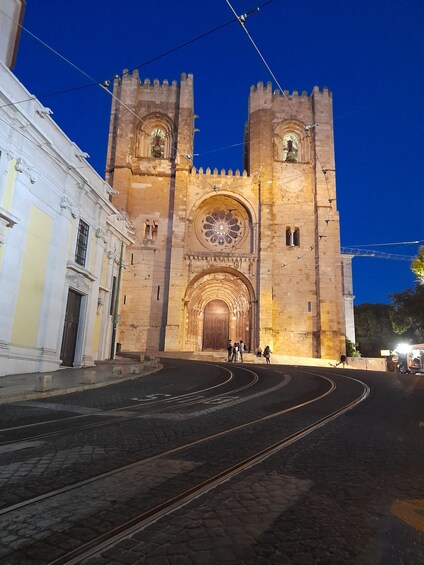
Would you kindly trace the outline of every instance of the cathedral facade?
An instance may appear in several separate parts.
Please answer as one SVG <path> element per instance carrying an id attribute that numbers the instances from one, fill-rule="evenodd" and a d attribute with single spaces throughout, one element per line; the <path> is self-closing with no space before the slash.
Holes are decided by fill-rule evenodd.
<path id="1" fill-rule="evenodd" d="M 135 244 L 128 248 L 122 286 L 118 339 L 124 351 L 193 351 L 224 350 L 229 338 L 235 341 L 243 340 L 249 350 L 269 345 L 274 353 L 307 357 L 337 358 L 344 350 L 345 339 L 339 222 L 336 200 L 332 97 L 328 90 L 315 87 L 311 95 L 272 91 L 271 84 L 251 86 L 244 140 L 244 171 L 197 169 L 193 166 L 195 119 L 192 75 L 182 75 L 180 83 L 145 79 L 142 83 L 136 71 L 115 79 L 108 148 L 106 179 L 118 193 L 111 198 L 116 207 L 126 213 L 135 230 Z"/>

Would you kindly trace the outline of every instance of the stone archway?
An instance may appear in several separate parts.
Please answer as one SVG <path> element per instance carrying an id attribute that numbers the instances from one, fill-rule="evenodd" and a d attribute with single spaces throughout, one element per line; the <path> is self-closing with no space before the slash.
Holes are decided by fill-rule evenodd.
<path id="1" fill-rule="evenodd" d="M 247 348 L 251 349 L 252 335 L 252 311 L 253 291 L 249 283 L 235 272 L 214 271 L 205 274 L 194 280 L 187 290 L 185 305 L 185 340 L 184 349 L 198 351 L 205 349 L 225 350 L 228 338 L 234 341 L 243 340 Z M 219 322 L 219 317 L 225 317 L 225 308 L 228 308 L 228 335 L 224 333 L 223 329 L 225 322 Z M 220 337 L 215 340 L 207 333 L 212 331 L 214 322 Z M 217 307 L 215 322 L 213 321 L 213 303 Z M 223 303 L 219 307 L 217 303 Z"/>

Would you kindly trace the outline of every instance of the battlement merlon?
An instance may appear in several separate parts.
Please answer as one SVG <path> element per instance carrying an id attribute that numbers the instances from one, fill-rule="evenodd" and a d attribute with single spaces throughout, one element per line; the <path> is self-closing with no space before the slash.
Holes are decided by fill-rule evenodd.
<path id="1" fill-rule="evenodd" d="M 185 108 L 190 110 L 194 114 L 194 104 L 193 81 L 193 74 L 189 74 L 181 73 L 180 94 L 180 108 Z"/>
<path id="2" fill-rule="evenodd" d="M 116 76 L 114 80 L 113 89 L 114 95 L 122 102 L 130 107 L 134 106 L 140 100 L 147 101 L 153 101 L 157 103 L 161 101 L 181 104 L 183 106 L 193 106 L 193 75 L 182 73 L 180 84 L 175 80 L 170 83 L 166 78 L 162 82 L 156 78 L 151 81 L 148 77 L 141 79 L 137 69 L 131 73 L 128 69 L 124 69 L 121 76 Z"/>
<path id="3" fill-rule="evenodd" d="M 231 179 L 237 177 L 242 177 L 246 178 L 249 176 L 246 170 L 240 171 L 238 168 L 234 171 L 231 169 L 226 170 L 222 168 L 219 172 L 217 168 L 212 169 L 208 167 L 205 171 L 202 166 L 197 170 L 194 166 L 191 171 L 191 175 L 199 177 L 203 176 L 208 177 L 218 177 L 218 180 L 224 180 Z"/>
<path id="4" fill-rule="evenodd" d="M 309 96 L 305 90 L 300 93 L 296 90 L 291 92 L 288 90 L 281 91 L 277 89 L 272 92 L 272 83 L 268 82 L 265 87 L 263 82 L 259 82 L 256 86 L 252 85 L 250 88 L 248 110 L 250 114 L 258 110 L 271 110 L 281 112 L 292 118 L 299 112 L 299 117 L 302 121 L 302 114 L 308 113 L 308 111 L 312 111 L 312 100 L 319 98 L 332 100 L 332 94 L 326 86 L 321 89 L 316 85 Z"/>

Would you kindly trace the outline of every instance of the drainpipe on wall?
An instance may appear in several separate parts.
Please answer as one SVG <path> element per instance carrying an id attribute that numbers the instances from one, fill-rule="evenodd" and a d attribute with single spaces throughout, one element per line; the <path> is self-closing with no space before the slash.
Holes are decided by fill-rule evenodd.
<path id="1" fill-rule="evenodd" d="M 113 310 L 113 323 L 111 343 L 111 354 L 110 358 L 115 359 L 116 334 L 117 326 L 120 322 L 119 307 L 119 301 L 121 281 L 122 274 L 123 260 L 123 248 L 125 244 L 121 243 L 121 247 L 119 265 L 118 278 L 115 293 L 114 305 Z"/>

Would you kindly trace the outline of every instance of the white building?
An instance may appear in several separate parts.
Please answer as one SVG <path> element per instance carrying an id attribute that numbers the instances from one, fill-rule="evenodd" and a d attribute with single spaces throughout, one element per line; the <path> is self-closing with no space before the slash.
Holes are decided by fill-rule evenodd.
<path id="1" fill-rule="evenodd" d="M 0 49 L 0 334 L 0 375 L 55 370 L 61 365 L 78 367 L 93 365 L 94 361 L 109 358 L 114 346 L 113 322 L 117 320 L 119 285 L 126 245 L 133 243 L 130 224 L 110 202 L 109 197 L 113 190 L 86 161 L 87 156 L 67 137 L 50 116 L 51 111 L 30 94 L 8 68 L 10 64 L 9 49 Z M 0 32 L 4 34 L 7 18 L 0 21 Z"/>
<path id="2" fill-rule="evenodd" d="M 354 345 L 356 342 L 355 331 L 354 308 L 353 280 L 352 277 L 352 260 L 355 255 L 344 253 L 341 254 L 342 263 L 342 282 L 344 306 L 345 322 L 345 335 Z"/>

